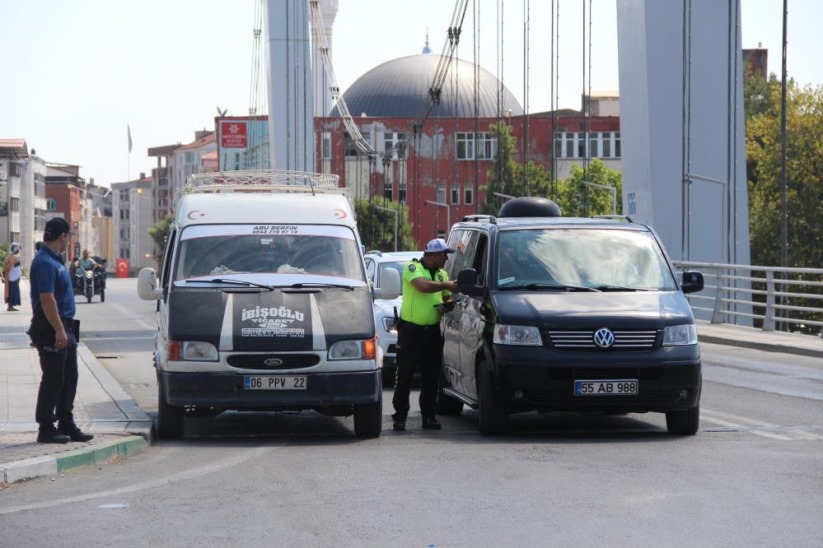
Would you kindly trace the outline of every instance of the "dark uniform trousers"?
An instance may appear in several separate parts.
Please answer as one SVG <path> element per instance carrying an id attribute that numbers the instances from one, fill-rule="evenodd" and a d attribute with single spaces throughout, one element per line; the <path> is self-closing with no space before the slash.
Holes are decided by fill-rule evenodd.
<path id="1" fill-rule="evenodd" d="M 35 418 L 41 429 L 52 427 L 56 420 L 61 424 L 70 424 L 74 422 L 73 414 L 74 402 L 78 381 L 77 342 L 71 326 L 71 319 L 63 319 L 68 338 L 67 348 L 59 349 L 54 346 L 37 346 L 42 374 L 38 395 Z"/>
<path id="2" fill-rule="evenodd" d="M 409 402 L 411 383 L 415 369 L 419 368 L 421 383 L 419 403 L 423 418 L 434 418 L 436 414 L 436 406 L 439 375 L 442 359 L 443 340 L 440 331 L 440 325 L 421 326 L 401 320 L 398 326 L 397 366 L 393 402 L 395 420 L 405 420 L 410 407 Z"/>

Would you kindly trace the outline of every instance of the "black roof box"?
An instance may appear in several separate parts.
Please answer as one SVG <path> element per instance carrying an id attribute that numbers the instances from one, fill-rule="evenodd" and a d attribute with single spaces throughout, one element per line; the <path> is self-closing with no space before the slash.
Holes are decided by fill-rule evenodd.
<path id="1" fill-rule="evenodd" d="M 559 207 L 554 201 L 547 198 L 541 197 L 518 197 L 506 201 L 501 207 L 498 213 L 497 217 L 558 217 L 563 216 Z"/>

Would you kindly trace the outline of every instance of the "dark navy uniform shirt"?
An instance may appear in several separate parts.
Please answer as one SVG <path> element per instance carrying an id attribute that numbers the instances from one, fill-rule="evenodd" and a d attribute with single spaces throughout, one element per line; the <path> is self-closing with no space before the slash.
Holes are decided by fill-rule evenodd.
<path id="1" fill-rule="evenodd" d="M 73 289 L 69 272 L 60 256 L 44 245 L 36 254 L 32 262 L 30 271 L 31 301 L 32 309 L 35 314 L 43 314 L 40 293 L 53 293 L 56 301 L 59 314 L 61 318 L 74 318 L 76 307 Z"/>

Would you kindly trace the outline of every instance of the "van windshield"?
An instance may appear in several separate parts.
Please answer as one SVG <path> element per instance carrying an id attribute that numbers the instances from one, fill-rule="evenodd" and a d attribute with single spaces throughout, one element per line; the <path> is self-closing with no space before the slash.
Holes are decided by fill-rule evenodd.
<path id="1" fill-rule="evenodd" d="M 511 231 L 501 231 L 499 243 L 496 285 L 500 289 L 524 287 L 547 289 L 554 287 L 590 288 L 604 290 L 674 290 L 677 286 L 661 250 L 653 236 L 647 232 L 613 229 L 542 229 Z"/>
<path id="2" fill-rule="evenodd" d="M 334 276 L 362 281 L 364 277 L 360 252 L 354 233 L 348 227 L 315 225 L 197 225 L 183 229 L 176 265 L 175 280 L 203 277 L 224 276 L 232 274 L 249 273 Z"/>

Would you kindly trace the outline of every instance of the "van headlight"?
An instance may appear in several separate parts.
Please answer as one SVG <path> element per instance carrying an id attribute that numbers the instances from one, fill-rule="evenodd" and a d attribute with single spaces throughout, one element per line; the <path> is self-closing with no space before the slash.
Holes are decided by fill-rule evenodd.
<path id="1" fill-rule="evenodd" d="M 375 338 L 364 340 L 347 340 L 339 341 L 331 345 L 328 352 L 328 360 L 352 360 L 375 359 L 377 351 L 377 342 Z"/>
<path id="2" fill-rule="evenodd" d="M 167 348 L 167 359 L 173 361 L 219 361 L 219 356 L 217 349 L 213 344 L 202 341 L 171 341 Z"/>
<path id="3" fill-rule="evenodd" d="M 388 316 L 382 318 L 383 327 L 387 332 L 395 334 L 397 333 L 395 318 Z"/>
<path id="4" fill-rule="evenodd" d="M 696 327 L 694 324 L 684 324 L 682 325 L 668 326 L 664 328 L 663 339 L 663 346 L 673 346 L 696 345 L 698 342 Z"/>
<path id="5" fill-rule="evenodd" d="M 533 326 L 522 326 L 498 324 L 494 329 L 493 341 L 495 344 L 512 345 L 538 346 L 542 346 L 542 339 L 538 329 Z"/>

